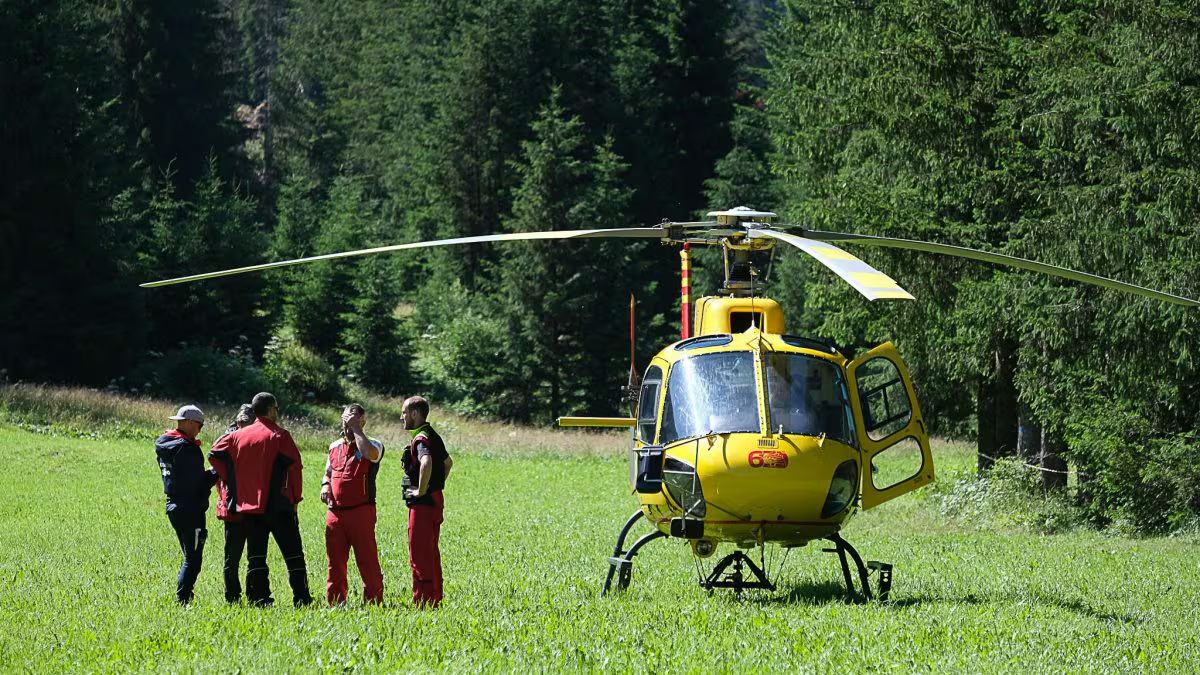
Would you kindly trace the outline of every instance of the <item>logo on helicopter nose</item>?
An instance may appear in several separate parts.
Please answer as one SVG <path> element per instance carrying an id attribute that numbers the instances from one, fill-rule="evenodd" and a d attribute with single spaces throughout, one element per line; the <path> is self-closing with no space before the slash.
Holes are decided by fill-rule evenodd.
<path id="1" fill-rule="evenodd" d="M 748 454 L 748 462 L 751 467 L 756 468 L 783 468 L 787 467 L 789 461 L 786 453 L 778 451 L 753 451 Z"/>

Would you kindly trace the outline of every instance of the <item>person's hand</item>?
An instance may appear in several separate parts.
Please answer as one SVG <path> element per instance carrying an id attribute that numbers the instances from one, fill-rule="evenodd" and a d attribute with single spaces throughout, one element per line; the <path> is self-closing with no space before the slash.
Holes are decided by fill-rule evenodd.
<path id="1" fill-rule="evenodd" d="M 422 496 L 419 492 L 417 488 L 408 488 L 406 491 L 406 496 L 411 499 L 419 498 Z"/>
<path id="2" fill-rule="evenodd" d="M 362 416 L 347 412 L 342 414 L 342 421 L 343 429 L 352 433 L 361 433 L 362 429 Z"/>
<path id="3" fill-rule="evenodd" d="M 327 505 L 331 504 L 330 503 L 330 498 L 331 490 L 329 485 L 327 484 L 322 486 L 319 497 L 321 502 Z"/>

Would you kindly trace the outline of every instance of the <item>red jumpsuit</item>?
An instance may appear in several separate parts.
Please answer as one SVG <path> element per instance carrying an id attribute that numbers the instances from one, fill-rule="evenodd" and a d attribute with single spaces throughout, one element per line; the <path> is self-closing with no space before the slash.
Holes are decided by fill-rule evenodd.
<path id="1" fill-rule="evenodd" d="M 443 580 L 439 546 L 440 528 L 443 521 L 444 501 L 442 492 L 445 482 L 445 460 L 449 457 L 441 437 L 427 424 L 417 431 L 403 459 L 405 471 L 412 485 L 419 485 L 419 458 L 427 454 L 431 460 L 431 473 L 426 493 L 423 497 L 410 501 L 408 526 L 410 563 L 413 580 L 413 601 L 419 606 L 438 607 L 443 598 Z"/>
<path id="2" fill-rule="evenodd" d="M 327 600 L 332 605 L 345 603 L 347 596 L 347 565 L 349 553 L 353 549 L 356 564 L 363 582 L 363 598 L 366 603 L 383 603 L 383 577 L 380 564 L 375 529 L 376 524 L 375 485 L 379 464 L 362 456 L 354 443 L 341 438 L 329 447 L 330 489 L 330 509 L 327 515 L 325 538 L 328 559 Z M 375 439 L 369 440 L 379 451 L 382 460 L 383 445 Z"/>

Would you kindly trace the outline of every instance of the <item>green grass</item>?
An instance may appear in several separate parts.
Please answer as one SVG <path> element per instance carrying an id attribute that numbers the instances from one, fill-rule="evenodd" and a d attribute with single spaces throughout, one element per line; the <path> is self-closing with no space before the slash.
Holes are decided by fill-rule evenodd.
<path id="1" fill-rule="evenodd" d="M 456 459 L 443 534 L 447 600 L 442 610 L 421 613 L 410 608 L 404 506 L 398 497 L 401 472 L 394 456 L 387 458 L 380 476 L 379 536 L 388 607 L 292 610 L 279 551 L 271 549 L 272 587 L 280 604 L 267 610 L 223 604 L 220 577 L 220 527 L 210 515 L 210 539 L 194 605 L 181 609 L 171 602 L 179 553 L 165 515 L 150 435 L 141 439 L 117 424 L 96 437 L 43 423 L 18 428 L 11 414 L 0 427 L 0 671 L 248 670 L 252 671 L 415 670 L 755 670 L 1191 671 L 1196 669 L 1200 572 L 1192 539 L 1125 539 L 1087 531 L 1046 537 L 991 521 L 981 525 L 943 512 L 946 495 L 973 465 L 970 447 L 942 443 L 935 447 L 940 483 L 854 518 L 844 534 L 865 556 L 897 565 L 891 604 L 844 604 L 836 560 L 813 546 L 790 552 L 775 593 L 751 594 L 742 602 L 697 588 L 692 558 L 682 542 L 666 540 L 649 544 L 638 558 L 631 589 L 621 597 L 598 598 L 615 534 L 636 503 L 626 492 L 627 471 L 621 438 L 562 435 L 567 446 L 577 439 L 584 449 L 551 454 L 540 440 L 531 451 L 521 436 L 483 430 L 457 419 L 447 435 Z M 323 507 L 315 498 L 324 457 L 306 451 L 306 495 L 300 510 L 313 590 L 324 591 Z M 462 446 L 458 438 L 491 439 L 491 445 Z M 402 438 L 380 433 L 395 449 Z M 611 456 L 594 452 L 608 442 Z"/>

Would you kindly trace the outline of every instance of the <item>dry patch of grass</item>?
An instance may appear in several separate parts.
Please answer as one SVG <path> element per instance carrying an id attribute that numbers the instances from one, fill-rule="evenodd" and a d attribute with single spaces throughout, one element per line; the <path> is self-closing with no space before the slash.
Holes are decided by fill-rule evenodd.
<path id="1" fill-rule="evenodd" d="M 31 431 L 81 437 L 142 438 L 152 435 L 169 425 L 167 418 L 183 403 L 197 403 L 210 419 L 201 438 L 211 442 L 236 412 L 236 407 L 209 404 L 203 401 L 167 401 L 79 387 L 61 387 L 33 384 L 0 385 L 0 420 Z M 609 430 L 597 432 L 573 429 L 569 430 L 472 420 L 435 406 L 429 417 L 454 451 L 500 455 L 563 454 L 574 456 L 613 456 L 625 450 L 629 432 Z M 403 399 L 376 395 L 361 390 L 352 392 L 352 397 L 367 407 L 369 422 L 368 432 L 393 447 L 406 443 L 410 433 L 404 430 L 400 413 Z M 321 452 L 338 432 L 338 406 L 304 408 L 300 416 L 285 416 L 284 425 L 290 429 L 303 450 Z"/>

